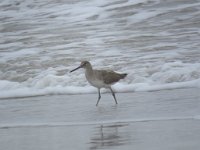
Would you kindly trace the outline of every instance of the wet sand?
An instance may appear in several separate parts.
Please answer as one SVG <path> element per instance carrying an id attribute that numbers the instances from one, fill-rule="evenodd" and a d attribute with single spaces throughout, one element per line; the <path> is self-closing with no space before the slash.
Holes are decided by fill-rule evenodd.
<path id="1" fill-rule="evenodd" d="M 0 143 L 1 149 L 8 150 L 58 150 L 65 149 L 70 150 L 81 149 L 102 149 L 145 150 L 175 150 L 179 149 L 184 150 L 189 150 L 200 149 L 200 145 L 199 141 L 200 137 L 200 89 L 176 89 L 174 90 L 167 90 L 151 92 L 117 93 L 119 105 L 115 105 L 112 95 L 108 93 L 104 93 L 98 107 L 95 106 L 97 97 L 97 94 L 77 95 L 62 95 L 35 97 L 12 99 L 0 99 Z"/>

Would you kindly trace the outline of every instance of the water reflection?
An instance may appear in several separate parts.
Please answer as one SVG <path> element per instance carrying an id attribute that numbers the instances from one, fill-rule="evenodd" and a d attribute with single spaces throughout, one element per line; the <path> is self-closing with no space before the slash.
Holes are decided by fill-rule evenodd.
<path id="1" fill-rule="evenodd" d="M 127 129 L 128 128 L 128 124 L 116 123 L 115 124 L 107 125 L 100 125 L 99 127 L 95 127 L 95 129 L 94 133 L 91 138 L 90 141 L 91 146 L 90 147 L 91 150 L 98 149 L 102 149 L 116 146 L 120 146 L 126 144 L 130 142 L 130 135 Z"/>

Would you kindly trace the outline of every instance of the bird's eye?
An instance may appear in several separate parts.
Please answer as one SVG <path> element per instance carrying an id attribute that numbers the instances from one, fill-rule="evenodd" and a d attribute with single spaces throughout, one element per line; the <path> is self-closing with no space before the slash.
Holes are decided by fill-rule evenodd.
<path id="1" fill-rule="evenodd" d="M 86 64 L 87 63 L 83 62 L 82 61 L 81 66 L 85 66 Z"/>

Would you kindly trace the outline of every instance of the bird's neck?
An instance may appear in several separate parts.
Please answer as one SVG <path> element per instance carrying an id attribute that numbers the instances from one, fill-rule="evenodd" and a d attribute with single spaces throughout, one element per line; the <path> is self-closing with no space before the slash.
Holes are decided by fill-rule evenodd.
<path id="1" fill-rule="evenodd" d="M 91 65 L 88 65 L 85 69 L 85 73 L 89 75 L 92 75 L 93 73 L 93 69 Z"/>

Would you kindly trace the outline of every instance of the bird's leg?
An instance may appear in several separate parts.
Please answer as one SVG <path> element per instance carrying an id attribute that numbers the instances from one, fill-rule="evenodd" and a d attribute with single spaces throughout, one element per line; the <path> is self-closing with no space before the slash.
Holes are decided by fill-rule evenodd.
<path id="1" fill-rule="evenodd" d="M 111 93 L 112 91 L 112 96 L 113 96 L 116 104 L 118 104 L 116 99 L 115 94 L 111 87 L 110 86 Z"/>
<path id="2" fill-rule="evenodd" d="M 101 98 L 100 89 L 99 87 L 98 89 L 98 96 L 99 94 L 98 98 L 98 102 L 97 100 L 96 106 L 98 106 L 98 104 Z"/>

